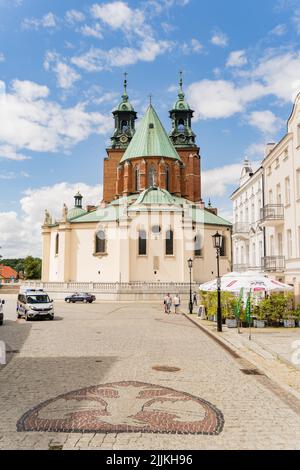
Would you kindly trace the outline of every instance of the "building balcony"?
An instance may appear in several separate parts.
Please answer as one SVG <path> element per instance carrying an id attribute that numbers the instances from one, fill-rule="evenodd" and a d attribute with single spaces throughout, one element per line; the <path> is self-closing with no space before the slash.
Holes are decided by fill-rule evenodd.
<path id="1" fill-rule="evenodd" d="M 238 222 L 233 225 L 233 230 L 232 234 L 234 238 L 244 239 L 248 239 L 249 237 L 249 232 L 250 226 L 248 222 Z"/>
<path id="2" fill-rule="evenodd" d="M 266 226 L 276 226 L 280 225 L 284 223 L 284 206 L 281 204 L 268 204 L 263 207 L 260 211 L 260 221 L 261 225 Z"/>
<path id="3" fill-rule="evenodd" d="M 264 271 L 271 272 L 283 272 L 285 269 L 285 257 L 283 256 L 267 256 L 262 258 L 262 268 Z"/>

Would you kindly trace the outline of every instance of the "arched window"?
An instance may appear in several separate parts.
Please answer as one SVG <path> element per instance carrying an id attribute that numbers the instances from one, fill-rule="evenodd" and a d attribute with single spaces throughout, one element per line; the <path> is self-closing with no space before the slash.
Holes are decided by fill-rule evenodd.
<path id="1" fill-rule="evenodd" d="M 165 171 L 165 187 L 167 191 L 170 191 L 170 173 L 169 166 L 166 166 Z"/>
<path id="2" fill-rule="evenodd" d="M 106 251 L 106 240 L 105 231 L 102 229 L 101 229 L 97 231 L 95 239 L 95 253 L 105 253 Z"/>
<path id="3" fill-rule="evenodd" d="M 156 185 L 156 170 L 154 166 L 152 165 L 151 165 L 148 172 L 148 186 L 151 187 Z"/>
<path id="4" fill-rule="evenodd" d="M 121 130 L 124 134 L 128 129 L 128 122 L 126 120 L 122 120 L 121 123 Z"/>
<path id="5" fill-rule="evenodd" d="M 183 119 L 179 119 L 178 124 L 178 131 L 180 132 L 184 132 L 185 128 L 185 124 Z"/>
<path id="6" fill-rule="evenodd" d="M 174 253 L 174 239 L 173 230 L 168 230 L 166 231 L 165 250 L 165 254 L 168 255 L 173 255 Z"/>
<path id="7" fill-rule="evenodd" d="M 200 234 L 197 234 L 194 239 L 194 253 L 195 257 L 201 257 L 202 255 L 202 243 Z"/>
<path id="8" fill-rule="evenodd" d="M 140 189 L 140 170 L 138 166 L 136 166 L 134 170 L 134 189 L 135 191 L 139 191 Z"/>
<path id="9" fill-rule="evenodd" d="M 146 231 L 144 230 L 139 230 L 138 247 L 138 254 L 141 255 L 146 255 L 147 253 L 147 238 Z"/>
<path id="10" fill-rule="evenodd" d="M 57 232 L 55 240 L 55 255 L 58 255 L 59 251 L 59 235 Z"/>

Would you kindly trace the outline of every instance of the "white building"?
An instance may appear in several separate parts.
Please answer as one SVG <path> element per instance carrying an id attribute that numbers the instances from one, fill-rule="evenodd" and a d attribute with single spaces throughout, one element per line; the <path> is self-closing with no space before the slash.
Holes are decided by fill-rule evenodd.
<path id="1" fill-rule="evenodd" d="M 236 224 L 233 229 L 233 265 L 242 269 L 255 268 L 253 251 L 255 247 L 257 266 L 276 279 L 281 280 L 294 286 L 295 297 L 298 303 L 300 299 L 300 93 L 295 100 L 292 112 L 287 122 L 287 132 L 277 144 L 271 143 L 267 145 L 265 155 L 260 168 L 253 174 L 250 170 L 241 181 L 240 187 L 232 194 L 234 216 Z M 253 216 L 253 211 L 255 212 L 256 228 L 255 236 L 251 235 Z M 240 221 L 247 225 L 239 227 Z M 260 214 L 257 212 L 260 206 Z"/>
<path id="2" fill-rule="evenodd" d="M 233 202 L 233 216 L 234 220 L 232 236 L 233 242 L 233 271 L 256 270 L 260 270 L 261 266 L 261 261 L 265 254 L 264 247 L 264 231 L 260 223 L 260 215 L 263 204 L 263 172 L 261 167 L 254 174 L 248 160 L 245 159 L 240 180 L 240 186 L 233 194 L 231 198 Z"/>
<path id="3" fill-rule="evenodd" d="M 103 200 L 100 204 L 83 209 L 81 193 L 75 195 L 75 207 L 69 210 L 64 204 L 61 219 L 55 222 L 47 211 L 42 229 L 43 243 L 42 281 L 49 283 L 136 283 L 140 282 L 155 283 L 169 282 L 188 283 L 190 278 L 187 260 L 193 258 L 192 280 L 200 283 L 214 278 L 216 274 L 216 255 L 211 236 L 218 230 L 223 237 L 223 245 L 221 253 L 220 268 L 222 274 L 231 271 L 231 224 L 217 215 L 217 210 L 210 207 L 205 208 L 201 198 L 201 180 L 200 155 L 191 126 L 192 111 L 184 98 L 181 80 L 177 100 L 170 112 L 172 130 L 168 136 L 152 105 L 149 106 L 136 131 L 135 126 L 136 113 L 128 99 L 125 80 L 122 101 L 114 112 L 115 126 L 111 145 L 107 150 L 107 156 L 104 160 Z"/>

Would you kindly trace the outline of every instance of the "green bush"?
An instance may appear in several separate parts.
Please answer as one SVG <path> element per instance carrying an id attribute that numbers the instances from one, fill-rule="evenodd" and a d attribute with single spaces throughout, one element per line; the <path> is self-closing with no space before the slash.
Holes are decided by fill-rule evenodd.
<path id="1" fill-rule="evenodd" d="M 283 293 L 274 293 L 270 295 L 261 301 L 258 306 L 257 315 L 256 315 L 258 319 L 264 319 L 270 321 L 279 321 L 285 318 L 291 317 L 291 313 L 293 310 L 293 295 L 290 293 Z"/>
<path id="2" fill-rule="evenodd" d="M 237 304 L 237 300 L 238 300 L 234 294 L 230 292 L 225 292 L 221 291 L 222 318 L 234 318 L 235 308 Z M 217 292 L 206 292 L 202 291 L 200 294 L 201 298 L 201 302 L 205 308 L 206 314 L 208 318 L 216 315 L 217 311 Z"/>

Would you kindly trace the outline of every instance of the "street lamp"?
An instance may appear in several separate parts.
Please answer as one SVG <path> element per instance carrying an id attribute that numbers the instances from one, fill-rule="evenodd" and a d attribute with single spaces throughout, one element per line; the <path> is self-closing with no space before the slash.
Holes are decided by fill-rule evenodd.
<path id="1" fill-rule="evenodd" d="M 190 277 L 190 290 L 189 307 L 189 313 L 192 314 L 193 312 L 193 308 L 192 291 L 192 273 L 193 261 L 190 257 L 188 260 L 188 264 Z"/>
<path id="2" fill-rule="evenodd" d="M 222 332 L 222 319 L 221 298 L 221 285 L 220 270 L 219 265 L 220 251 L 222 247 L 222 243 L 223 239 L 222 235 L 218 233 L 218 230 L 213 236 L 212 234 L 213 241 L 213 245 L 216 250 L 217 254 L 217 290 L 218 298 L 217 296 L 218 301 L 217 312 L 217 331 Z"/>

